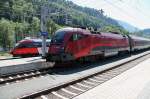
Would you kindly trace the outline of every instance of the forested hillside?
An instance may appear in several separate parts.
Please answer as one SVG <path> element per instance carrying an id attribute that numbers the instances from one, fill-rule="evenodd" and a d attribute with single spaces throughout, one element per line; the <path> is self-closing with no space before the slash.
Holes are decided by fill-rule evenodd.
<path id="1" fill-rule="evenodd" d="M 141 29 L 139 29 L 136 27 L 128 23 L 123 21 L 117 20 L 119 24 L 123 27 L 125 27 L 123 28 L 130 32 L 136 32 L 140 30 Z"/>
<path id="2" fill-rule="evenodd" d="M 135 35 L 144 37 L 149 38 L 150 38 L 150 29 L 144 29 L 139 31 L 133 34 L 135 34 Z"/>
<path id="3" fill-rule="evenodd" d="M 33 37 L 39 37 L 40 35 L 40 27 L 41 7 L 43 5 L 45 5 L 48 10 L 47 19 L 46 23 L 47 31 L 49 32 L 49 36 L 54 33 L 57 29 L 66 26 L 81 26 L 97 28 L 102 31 L 116 31 L 124 33 L 127 33 L 116 21 L 104 15 L 105 11 L 101 10 L 103 9 L 98 10 L 79 6 L 69 1 L 63 0 L 0 0 L 0 31 L 0 46 L 4 48 L 4 49 L 13 47 L 14 43 L 28 36 Z"/>
<path id="4" fill-rule="evenodd" d="M 144 33 L 150 35 L 150 29 L 145 29 L 141 31 Z"/>

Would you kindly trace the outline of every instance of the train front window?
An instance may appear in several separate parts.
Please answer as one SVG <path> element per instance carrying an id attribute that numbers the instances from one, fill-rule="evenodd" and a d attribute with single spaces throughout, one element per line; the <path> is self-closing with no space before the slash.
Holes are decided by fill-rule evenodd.
<path id="1" fill-rule="evenodd" d="M 25 42 L 27 43 L 22 43 L 18 44 L 19 45 L 15 47 L 17 48 L 33 48 L 34 47 L 33 43 L 29 42 Z"/>
<path id="2" fill-rule="evenodd" d="M 16 49 L 18 47 L 20 43 L 16 43 L 15 46 Z"/>
<path id="3" fill-rule="evenodd" d="M 61 31 L 62 32 L 58 31 L 60 32 L 56 32 L 52 38 L 51 43 L 63 43 L 64 39 L 65 32 Z"/>

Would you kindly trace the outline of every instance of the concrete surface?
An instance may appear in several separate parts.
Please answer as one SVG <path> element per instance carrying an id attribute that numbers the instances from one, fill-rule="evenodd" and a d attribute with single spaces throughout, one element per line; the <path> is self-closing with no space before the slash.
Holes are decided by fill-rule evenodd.
<path id="1" fill-rule="evenodd" d="M 150 59 L 147 59 L 136 66 L 114 78 L 92 89 L 74 98 L 75 99 L 150 99 Z"/>
<path id="2" fill-rule="evenodd" d="M 0 63 L 0 76 L 2 75 L 11 74 L 19 72 L 33 70 L 33 69 L 36 70 L 43 68 L 46 68 L 51 65 L 47 65 L 46 61 L 45 63 L 45 60 L 41 59 L 41 57 L 32 57 L 30 58 L 23 58 L 19 59 L 5 60 L 1 60 Z"/>
<path id="3" fill-rule="evenodd" d="M 47 74 L 46 76 L 42 77 L 40 77 L 25 81 L 16 83 L 14 83 L 3 86 L 0 87 L 0 99 L 10 99 L 15 98 L 29 94 L 37 92 L 41 90 L 54 87 L 65 83 L 68 82 L 79 79 L 80 78 L 82 78 L 88 75 L 95 74 L 93 73 L 99 72 L 114 66 L 117 65 L 121 64 L 126 61 L 128 61 L 136 57 L 138 57 L 142 55 L 143 54 L 144 54 L 143 52 L 142 54 L 133 56 L 128 58 L 129 59 L 124 59 L 107 64 L 99 66 L 89 69 L 78 72 L 67 73 L 67 71 L 64 73 L 57 74 L 51 75 L 53 74 Z M 150 53 L 148 52 L 150 51 L 146 52 L 145 53 Z"/>
<path id="4" fill-rule="evenodd" d="M 11 56 L 0 56 L 0 61 L 10 59 L 14 57 Z"/>

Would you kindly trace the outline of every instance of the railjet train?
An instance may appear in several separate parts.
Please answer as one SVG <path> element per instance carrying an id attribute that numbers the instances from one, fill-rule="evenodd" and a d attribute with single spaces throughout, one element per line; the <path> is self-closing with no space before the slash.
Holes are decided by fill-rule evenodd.
<path id="1" fill-rule="evenodd" d="M 11 51 L 10 53 L 15 57 L 29 57 L 38 56 L 42 54 L 42 49 L 41 51 L 42 45 L 42 40 L 40 39 L 34 39 L 29 38 L 19 41 Z M 47 41 L 46 39 L 46 43 L 47 49 L 46 47 L 47 51 L 45 52 L 48 52 L 48 48 L 50 44 L 50 40 L 51 41 L 49 38 Z"/>
<path id="2" fill-rule="evenodd" d="M 150 47 L 150 40 L 145 38 L 138 37 L 129 35 L 124 35 L 114 32 L 106 32 L 108 33 L 102 32 L 98 32 L 94 31 L 94 32 L 84 29 L 80 28 L 64 28 L 59 30 L 53 35 L 46 58 L 47 61 L 60 62 L 72 61 L 77 60 L 90 60 L 94 59 L 98 57 L 106 57 L 119 54 L 119 53 L 126 52 L 132 52 L 138 50 L 145 49 Z"/>

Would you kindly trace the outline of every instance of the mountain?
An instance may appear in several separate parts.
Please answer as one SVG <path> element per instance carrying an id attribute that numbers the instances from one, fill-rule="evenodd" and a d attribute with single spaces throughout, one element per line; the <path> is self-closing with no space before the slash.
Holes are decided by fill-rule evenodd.
<path id="1" fill-rule="evenodd" d="M 144 33 L 146 33 L 144 34 L 150 35 L 150 29 L 144 29 L 140 31 Z"/>
<path id="2" fill-rule="evenodd" d="M 117 21 L 111 18 L 104 15 L 105 11 L 102 9 L 97 10 L 97 9 L 85 7 L 80 6 L 76 4 L 71 1 L 67 0 L 32 0 L 27 0 L 27 1 L 31 3 L 31 1 L 32 1 L 32 4 L 35 4 L 36 2 L 37 6 L 33 8 L 38 15 L 40 14 L 40 8 L 42 7 L 37 5 L 44 4 L 43 3 L 44 1 L 47 2 L 48 7 L 47 8 L 49 13 L 48 13 L 52 20 L 59 25 L 75 26 L 88 27 L 98 28 L 102 28 L 106 26 L 113 26 L 120 27 L 120 26 Z"/>
<path id="3" fill-rule="evenodd" d="M 117 20 L 119 24 L 120 25 L 125 29 L 130 32 L 135 32 L 140 30 L 136 27 L 134 26 L 132 26 L 132 25 L 128 23 L 123 21 Z"/>
<path id="4" fill-rule="evenodd" d="M 144 30 L 140 30 L 138 31 L 133 33 L 133 35 L 142 36 L 140 37 L 150 38 L 150 29 L 142 29 Z"/>
<path id="5" fill-rule="evenodd" d="M 30 33 L 34 31 L 35 30 L 31 28 L 30 24 L 34 21 L 33 18 L 34 17 L 38 18 L 37 21 L 41 20 L 40 19 L 41 14 L 41 10 L 43 10 L 42 13 L 43 14 L 46 16 L 46 21 L 49 22 L 49 19 L 58 25 L 63 26 L 72 26 L 79 27 L 77 26 L 86 27 L 91 27 L 95 28 L 102 29 L 107 26 L 116 27 L 120 27 L 118 28 L 123 29 L 118 23 L 117 21 L 109 17 L 107 17 L 104 13 L 106 12 L 102 9 L 100 9 L 98 10 L 93 8 L 83 7 L 76 4 L 71 1 L 67 0 L 7 0 L 2 0 L 6 2 L 4 2 L 0 1 L 0 9 L 3 9 L 1 10 L 0 19 L 3 18 L 4 18 L 11 21 L 21 23 L 25 23 L 29 24 L 27 28 L 29 28 L 26 32 Z M 46 22 L 45 24 L 47 24 Z M 42 6 L 43 5 L 45 6 Z M 30 29 L 32 30 L 29 30 Z M 24 33 L 24 30 L 23 31 Z"/>
<path id="6" fill-rule="evenodd" d="M 112 25 L 116 26 L 120 26 L 117 21 L 111 18 L 107 17 L 104 15 L 104 11 L 101 9 L 99 10 L 91 8 L 79 6 L 75 4 L 71 1 L 63 0 L 48 0 L 49 2 L 50 15 L 51 13 L 55 13 L 59 12 L 59 14 L 56 14 L 52 16 L 53 21 L 57 23 L 57 24 L 61 24 L 63 25 L 65 24 L 71 26 L 77 25 L 78 26 L 84 26 L 97 28 L 101 28 L 105 26 L 109 26 Z"/>
<path id="7" fill-rule="evenodd" d="M 150 38 L 150 29 L 144 29 L 139 32 L 142 32 L 145 37 Z"/>

